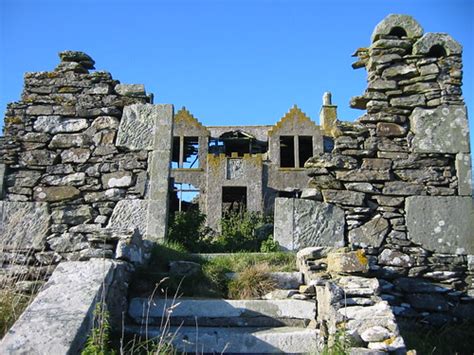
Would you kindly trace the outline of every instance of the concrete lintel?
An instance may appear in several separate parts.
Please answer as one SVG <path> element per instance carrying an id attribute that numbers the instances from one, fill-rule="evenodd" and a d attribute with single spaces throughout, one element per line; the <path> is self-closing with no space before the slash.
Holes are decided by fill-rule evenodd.
<path id="1" fill-rule="evenodd" d="M 0 343 L 0 354 L 79 354 L 93 325 L 94 310 L 97 304 L 109 291 L 109 287 L 114 280 L 116 272 L 122 264 L 106 259 L 95 259 L 85 262 L 66 262 L 59 264 L 47 283 L 5 336 Z M 117 295 L 112 296 L 116 299 Z"/>

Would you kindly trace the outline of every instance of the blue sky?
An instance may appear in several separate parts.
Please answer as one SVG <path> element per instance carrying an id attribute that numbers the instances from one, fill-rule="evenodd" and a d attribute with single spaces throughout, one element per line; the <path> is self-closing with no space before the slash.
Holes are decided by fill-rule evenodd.
<path id="1" fill-rule="evenodd" d="M 331 91 L 341 120 L 353 121 L 364 112 L 348 108 L 350 97 L 362 94 L 366 86 L 366 73 L 364 69 L 353 70 L 351 55 L 356 49 L 370 45 L 370 36 L 377 23 L 390 13 L 400 13 L 413 15 L 427 32 L 447 32 L 464 46 L 464 98 L 471 113 L 474 101 L 474 32 L 473 28 L 474 0 L 377 0 L 275 1 L 253 0 L 192 1 L 176 0 L 163 1 L 77 0 L 0 0 L 0 110 L 4 113 L 7 102 L 19 100 L 24 72 L 52 70 L 58 63 L 57 52 L 68 49 L 85 51 L 95 59 L 97 69 L 110 71 L 114 77 L 124 83 L 144 83 L 147 91 L 155 93 L 155 103 L 173 103 L 177 109 L 184 105 L 205 125 L 255 125 L 276 123 L 294 103 L 317 122 L 323 91 Z M 470 132 L 474 132 L 474 118 L 471 117 Z M 0 115 L 0 127 L 4 116 Z"/>

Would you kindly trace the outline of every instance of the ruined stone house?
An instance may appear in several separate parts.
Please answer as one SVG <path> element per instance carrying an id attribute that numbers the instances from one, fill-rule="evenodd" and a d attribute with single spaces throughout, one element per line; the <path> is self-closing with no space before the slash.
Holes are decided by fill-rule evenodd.
<path id="1" fill-rule="evenodd" d="M 324 151 L 323 130 L 295 105 L 283 118 L 274 125 L 258 126 L 204 126 L 184 107 L 174 115 L 172 165 L 171 175 L 174 187 L 171 206 L 172 210 L 185 210 L 191 206 L 198 204 L 201 211 L 207 215 L 207 222 L 210 227 L 217 228 L 222 215 L 231 210 L 247 210 L 272 214 L 275 197 L 299 197 L 303 189 L 307 187 L 309 179 L 304 169 L 305 162 L 311 157 Z M 335 117 L 336 106 L 331 105 L 329 93 L 321 111 L 322 122 L 329 117 Z"/>

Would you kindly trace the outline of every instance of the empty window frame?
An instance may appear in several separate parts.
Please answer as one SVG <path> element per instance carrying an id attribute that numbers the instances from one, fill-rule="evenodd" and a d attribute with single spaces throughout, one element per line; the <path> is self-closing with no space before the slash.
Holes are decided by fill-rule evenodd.
<path id="1" fill-rule="evenodd" d="M 295 161 L 294 140 L 294 136 L 280 136 L 280 167 L 285 168 L 294 168 L 295 166 Z"/>
<path id="2" fill-rule="evenodd" d="M 299 166 L 297 167 L 303 168 L 306 161 L 313 156 L 313 141 L 312 136 L 298 136 L 299 159 Z"/>
<path id="3" fill-rule="evenodd" d="M 222 187 L 222 212 L 224 216 L 230 213 L 241 213 L 246 211 L 247 205 L 247 188 L 245 187 L 231 186 L 233 187 Z"/>
<path id="4" fill-rule="evenodd" d="M 186 183 L 174 183 L 173 189 L 173 193 L 171 197 L 171 211 L 174 212 L 178 211 L 180 212 L 189 210 L 195 208 L 199 208 L 199 189 L 190 184 Z"/>
<path id="5" fill-rule="evenodd" d="M 173 142 L 172 159 L 171 168 L 183 168 L 187 169 L 194 168 L 199 168 L 199 137 L 173 137 Z"/>

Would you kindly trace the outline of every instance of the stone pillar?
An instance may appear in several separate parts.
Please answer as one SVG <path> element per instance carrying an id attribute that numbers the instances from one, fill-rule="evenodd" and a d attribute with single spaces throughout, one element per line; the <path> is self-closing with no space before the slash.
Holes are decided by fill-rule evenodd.
<path id="1" fill-rule="evenodd" d="M 4 199 L 3 198 L 3 190 L 5 174 L 6 169 L 6 165 L 4 164 L 0 164 L 0 200 Z"/>
<path id="2" fill-rule="evenodd" d="M 113 228 L 137 228 L 145 239 L 161 242 L 166 238 L 167 229 L 169 198 L 169 184 L 172 142 L 173 106 L 166 104 L 162 105 L 140 104 L 125 107 L 117 139 L 117 146 L 130 150 L 144 150 L 149 151 L 148 160 L 148 186 L 145 200 L 121 200 L 116 206 L 107 227 Z"/>
<path id="3" fill-rule="evenodd" d="M 323 104 L 320 111 L 320 125 L 325 135 L 332 136 L 331 131 L 336 128 L 337 116 L 337 106 L 333 105 L 330 92 L 325 92 L 323 96 Z"/>

